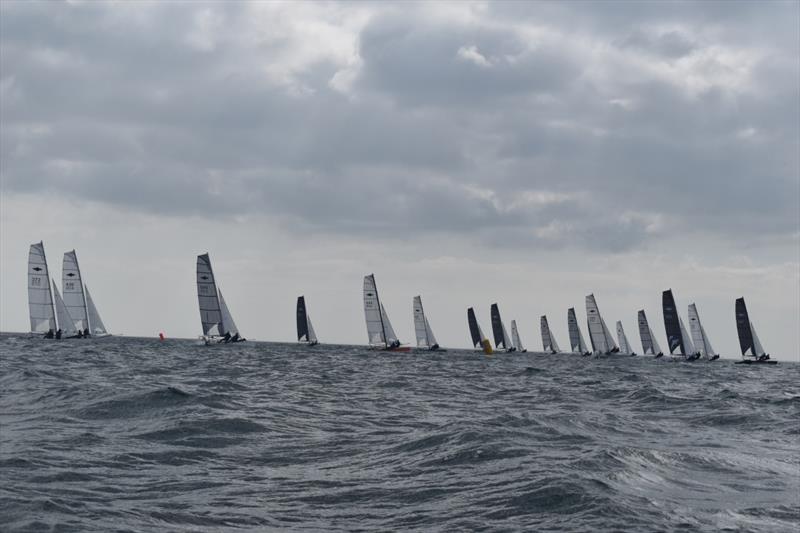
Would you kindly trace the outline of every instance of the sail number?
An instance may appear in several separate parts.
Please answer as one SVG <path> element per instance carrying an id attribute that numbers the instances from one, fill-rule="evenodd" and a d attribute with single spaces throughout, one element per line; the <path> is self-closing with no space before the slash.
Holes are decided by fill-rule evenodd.
<path id="1" fill-rule="evenodd" d="M 41 278 L 37 276 L 33 276 L 35 277 L 31 277 L 31 286 L 40 287 L 41 285 Z"/>

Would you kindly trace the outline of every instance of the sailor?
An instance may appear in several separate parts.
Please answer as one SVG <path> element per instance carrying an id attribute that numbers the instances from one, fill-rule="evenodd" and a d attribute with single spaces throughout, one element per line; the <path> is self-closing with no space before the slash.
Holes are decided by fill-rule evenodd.
<path id="1" fill-rule="evenodd" d="M 47 339 L 53 339 L 54 337 L 54 333 L 53 329 L 49 329 L 47 333 L 45 333 L 44 338 Z"/>
<path id="2" fill-rule="evenodd" d="M 234 334 L 234 335 L 230 340 L 230 342 L 239 342 L 244 339 L 241 339 L 239 334 L 238 332 Z"/>
<path id="3" fill-rule="evenodd" d="M 61 339 L 62 337 L 62 329 L 59 328 L 56 332 L 55 334 L 55 338 L 57 339 Z"/>
<path id="4" fill-rule="evenodd" d="M 83 331 L 83 336 L 86 338 L 90 337 L 89 329 L 87 328 L 86 327 Z"/>
<path id="5" fill-rule="evenodd" d="M 226 332 L 222 340 L 225 343 L 231 342 L 231 336 L 230 332 Z"/>
<path id="6" fill-rule="evenodd" d="M 439 347 L 438 343 L 436 344 L 435 344 L 430 347 L 430 351 L 435 351 L 439 349 Z"/>
<path id="7" fill-rule="evenodd" d="M 83 338 L 83 335 L 82 330 L 78 330 L 76 335 L 73 337 L 78 338 Z"/>
<path id="8" fill-rule="evenodd" d="M 392 348 L 396 348 L 400 347 L 401 344 L 399 340 L 396 339 L 391 343 L 389 347 Z"/>

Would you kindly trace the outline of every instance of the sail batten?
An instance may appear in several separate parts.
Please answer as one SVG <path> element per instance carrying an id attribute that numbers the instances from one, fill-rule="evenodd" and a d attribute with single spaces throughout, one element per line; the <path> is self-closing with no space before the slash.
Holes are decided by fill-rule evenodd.
<path id="1" fill-rule="evenodd" d="M 55 307 L 43 243 L 41 242 L 30 245 L 28 261 L 28 292 L 29 316 L 32 333 L 55 333 L 57 328 Z"/>

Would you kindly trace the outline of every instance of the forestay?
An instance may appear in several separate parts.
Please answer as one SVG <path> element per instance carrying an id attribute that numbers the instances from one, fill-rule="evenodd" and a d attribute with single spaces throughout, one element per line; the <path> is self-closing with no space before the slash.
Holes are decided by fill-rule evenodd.
<path id="1" fill-rule="evenodd" d="M 222 321 L 222 313 L 219 300 L 218 291 L 208 253 L 197 256 L 197 289 L 199 306 L 203 335 L 212 336 L 219 336 L 224 335 Z"/>
<path id="2" fill-rule="evenodd" d="M 28 295 L 31 332 L 38 333 L 46 333 L 51 330 L 54 334 L 57 329 L 53 297 L 43 243 L 43 242 L 30 245 L 28 261 Z"/>
<path id="3" fill-rule="evenodd" d="M 64 253 L 62 267 L 62 283 L 63 299 L 68 312 L 70 316 L 75 322 L 75 328 L 80 331 L 89 330 L 89 324 L 86 301 L 81 274 L 75 250 Z"/>

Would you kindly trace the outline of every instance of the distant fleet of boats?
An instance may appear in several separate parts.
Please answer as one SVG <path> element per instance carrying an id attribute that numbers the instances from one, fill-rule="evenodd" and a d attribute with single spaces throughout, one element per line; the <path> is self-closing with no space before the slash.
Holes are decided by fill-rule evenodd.
<path id="1" fill-rule="evenodd" d="M 28 292 L 31 332 L 55 339 L 104 336 L 108 334 L 81 274 L 75 249 L 65 253 L 62 266 L 62 292 L 50 278 L 43 243 L 31 244 L 28 261 Z M 214 275 L 209 254 L 197 255 L 197 293 L 204 344 L 236 343 L 246 340 L 239 332 Z M 569 353 L 600 357 L 637 355 L 627 337 L 621 321 L 616 321 L 616 340 L 606 325 L 593 294 L 588 294 L 585 299 L 587 326 L 591 348 L 585 342 L 574 308 L 567 309 L 567 322 L 570 344 Z M 718 359 L 700 319 L 696 304 L 688 305 L 689 331 L 685 326 L 677 308 L 672 289 L 662 292 L 662 309 L 670 357 L 689 361 Z M 400 342 L 379 295 L 374 273 L 363 279 L 363 303 L 369 348 L 388 351 L 409 352 L 413 348 Z M 473 347 L 487 354 L 497 351 L 525 353 L 516 320 L 511 321 L 511 337 L 506 329 L 497 302 L 490 305 L 490 317 L 495 348 L 483 333 L 473 307 L 467 308 L 467 321 Z M 742 357 L 736 364 L 777 364 L 764 349 L 749 316 L 743 297 L 735 301 L 736 322 Z M 415 351 L 444 352 L 437 341 L 419 295 L 413 297 L 412 306 L 416 344 Z M 318 344 L 304 296 L 298 296 L 296 306 L 297 340 L 310 346 Z M 639 310 L 637 318 L 643 354 L 660 358 L 664 355 L 651 328 L 644 310 Z M 562 352 L 549 325 L 547 315 L 540 317 L 542 345 L 544 353 L 557 354 Z"/>

